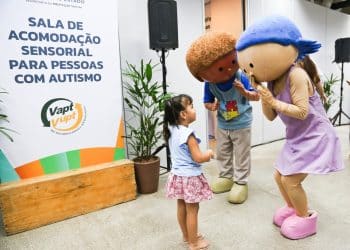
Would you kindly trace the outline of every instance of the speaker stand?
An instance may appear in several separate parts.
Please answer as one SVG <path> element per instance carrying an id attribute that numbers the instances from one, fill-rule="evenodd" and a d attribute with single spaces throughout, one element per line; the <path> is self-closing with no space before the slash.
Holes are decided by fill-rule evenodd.
<path id="1" fill-rule="evenodd" d="M 341 80 L 340 97 L 339 106 L 339 110 L 331 120 L 333 125 L 335 125 L 336 122 L 339 117 L 338 124 L 339 127 L 341 124 L 341 116 L 342 114 L 350 120 L 350 116 L 345 113 L 342 108 L 343 94 L 343 83 L 344 79 L 343 66 L 344 62 L 342 62 L 341 65 Z"/>
<path id="2" fill-rule="evenodd" d="M 163 95 L 166 95 L 167 93 L 166 77 L 167 71 L 165 61 L 165 52 L 167 52 L 168 51 L 164 48 L 161 49 L 161 54 L 160 61 L 162 65 L 162 79 Z M 166 152 L 166 160 L 167 164 L 166 167 L 162 166 L 160 167 L 167 170 L 166 171 L 165 173 L 169 172 L 171 169 L 171 162 L 170 151 L 169 146 L 165 143 L 164 143 L 155 150 L 152 154 L 153 155 L 155 155 L 163 149 L 165 148 Z M 167 126 L 165 124 L 165 122 L 163 126 Z"/>

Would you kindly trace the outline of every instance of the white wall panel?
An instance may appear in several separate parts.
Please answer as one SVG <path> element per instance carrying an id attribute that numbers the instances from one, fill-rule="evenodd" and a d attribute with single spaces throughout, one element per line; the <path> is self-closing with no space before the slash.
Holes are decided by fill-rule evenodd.
<path id="1" fill-rule="evenodd" d="M 312 59 L 317 62 L 317 66 L 323 71 L 325 67 L 326 62 L 325 57 L 327 47 L 326 38 L 326 32 L 327 27 L 326 20 L 326 8 L 303 0 L 299 0 L 294 2 L 294 14 L 292 19 L 295 23 L 299 29 L 302 35 L 305 39 L 318 41 L 322 46 L 318 52 L 311 55 Z"/>
<path id="2" fill-rule="evenodd" d="M 195 0 L 187 1 L 183 0 L 177 1 L 178 28 L 179 48 L 169 51 L 166 60 L 167 72 L 168 92 L 189 94 L 193 97 L 195 106 L 197 113 L 197 120 L 192 126 L 202 140 L 201 148 L 207 148 L 206 115 L 202 100 L 203 98 L 203 84 L 194 79 L 186 67 L 185 56 L 187 49 L 192 41 L 193 41 L 204 32 L 204 4 L 203 0 Z M 148 19 L 147 0 L 129 0 L 125 1 L 119 1 L 119 34 L 120 44 L 121 66 L 125 67 L 125 60 L 137 65 L 141 58 L 146 59 L 151 59 L 154 63 L 159 62 L 159 58 L 156 52 L 149 49 Z M 162 83 L 162 77 L 161 66 L 155 77 L 158 81 Z M 161 151 L 161 164 L 165 165 L 165 153 Z"/>

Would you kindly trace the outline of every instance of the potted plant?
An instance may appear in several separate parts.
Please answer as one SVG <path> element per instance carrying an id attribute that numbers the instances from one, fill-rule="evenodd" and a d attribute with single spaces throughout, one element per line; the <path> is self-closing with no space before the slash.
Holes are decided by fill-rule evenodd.
<path id="1" fill-rule="evenodd" d="M 326 75 L 326 78 L 324 82 L 323 83 L 323 87 L 326 98 L 327 96 L 327 100 L 324 104 L 324 107 L 327 113 L 333 102 L 334 104 L 336 100 L 335 96 L 335 92 L 333 90 L 334 85 L 341 80 L 337 77 L 333 75 L 333 72 L 328 78 Z"/>
<path id="2" fill-rule="evenodd" d="M 130 155 L 134 155 L 133 162 L 134 160 L 136 182 L 139 193 L 152 193 L 158 190 L 160 163 L 159 157 L 152 155 L 152 151 L 158 146 L 159 141 L 162 137 L 162 131 L 163 119 L 161 115 L 164 108 L 164 100 L 168 97 L 163 92 L 161 84 L 152 79 L 153 73 L 158 64 L 152 64 L 151 60 L 145 64 L 141 59 L 139 66 L 134 65 L 127 62 L 127 68 L 122 72 L 123 77 L 124 101 L 126 105 L 126 111 L 130 115 L 130 119 L 126 119 L 126 140 L 127 144 L 131 150 Z"/>

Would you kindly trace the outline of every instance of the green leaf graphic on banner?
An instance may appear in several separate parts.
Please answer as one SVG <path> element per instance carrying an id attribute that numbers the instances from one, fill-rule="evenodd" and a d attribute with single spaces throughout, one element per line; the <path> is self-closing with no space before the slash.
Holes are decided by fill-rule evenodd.
<path id="1" fill-rule="evenodd" d="M 123 148 L 116 148 L 115 151 L 114 156 L 114 160 L 126 159 L 125 158 L 125 149 Z"/>
<path id="2" fill-rule="evenodd" d="M 69 166 L 69 169 L 76 169 L 80 168 L 80 150 L 72 150 L 74 151 L 70 151 L 66 152 L 66 154 Z"/>
<path id="3" fill-rule="evenodd" d="M 68 162 L 67 158 L 66 153 L 60 153 L 62 154 L 58 154 L 43 158 L 40 161 L 43 167 L 44 171 L 45 174 L 49 174 L 61 172 L 69 169 Z"/>

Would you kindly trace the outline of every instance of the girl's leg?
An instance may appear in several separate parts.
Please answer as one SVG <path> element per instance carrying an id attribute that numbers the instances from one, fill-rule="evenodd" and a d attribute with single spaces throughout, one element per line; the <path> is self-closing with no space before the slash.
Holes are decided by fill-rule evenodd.
<path id="1" fill-rule="evenodd" d="M 274 178 L 278 186 L 280 192 L 282 196 L 288 207 L 293 207 L 288 195 L 287 192 L 282 184 L 282 179 L 281 181 L 282 176 L 276 169 L 274 173 Z"/>
<path id="2" fill-rule="evenodd" d="M 306 194 L 301 184 L 303 180 L 307 177 L 307 174 L 294 174 L 296 175 L 282 176 L 281 178 L 281 182 L 288 195 L 289 199 L 293 206 L 296 211 L 296 214 L 300 217 L 307 217 L 308 215 L 308 210 L 307 199 Z"/>
<path id="3" fill-rule="evenodd" d="M 198 236 L 198 219 L 199 203 L 185 203 L 186 205 L 186 221 L 188 238 L 188 242 L 191 244 L 197 244 Z"/>
<path id="4" fill-rule="evenodd" d="M 186 203 L 183 201 L 185 200 L 178 199 L 177 202 L 177 217 L 179 225 L 183 234 L 183 238 L 186 242 L 188 239 L 187 222 L 186 207 Z"/>

